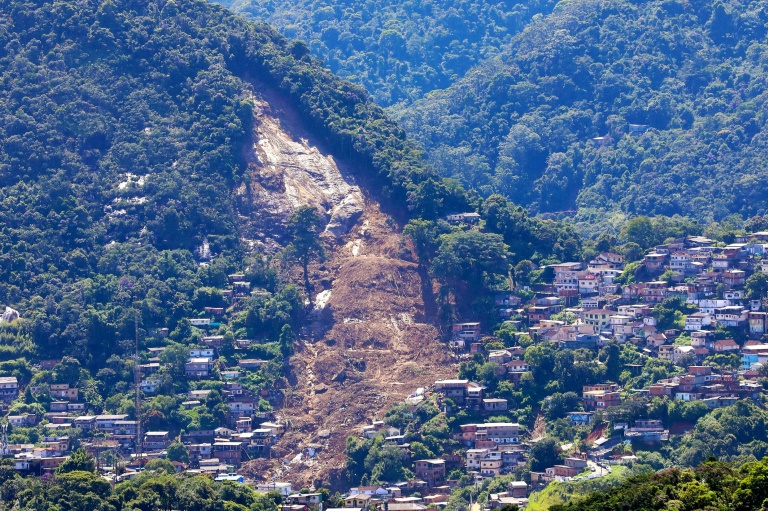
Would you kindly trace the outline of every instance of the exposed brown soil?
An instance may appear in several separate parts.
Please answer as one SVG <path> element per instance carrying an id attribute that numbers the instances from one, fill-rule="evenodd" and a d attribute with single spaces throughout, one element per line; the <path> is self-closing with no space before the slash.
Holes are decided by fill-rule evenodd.
<path id="1" fill-rule="evenodd" d="M 458 369 L 425 311 L 424 290 L 429 304 L 431 284 L 423 282 L 419 268 L 393 221 L 386 216 L 371 195 L 354 183 L 354 170 L 335 160 L 305 133 L 296 114 L 277 96 L 264 92 L 251 156 L 253 216 L 249 225 L 266 248 L 280 246 L 279 230 L 265 229 L 270 225 L 280 225 L 302 199 L 325 209 L 331 223 L 341 201 L 353 195 L 362 201 L 362 213 L 353 217 L 350 230 L 326 232 L 327 260 L 312 267 L 311 277 L 316 293 L 331 291 L 325 307 L 315 312 L 290 361 L 290 373 L 280 416 L 290 427 L 272 451 L 273 459 L 248 462 L 242 470 L 255 479 L 289 481 L 297 488 L 309 485 L 342 487 L 344 479 L 346 437 L 359 434 L 362 427 L 416 390 L 441 378 L 454 377 Z M 272 139 L 268 155 L 263 149 L 270 146 L 258 139 Z M 286 169 L 283 186 L 278 177 Z"/>
<path id="2" fill-rule="evenodd" d="M 533 429 L 531 432 L 531 438 L 533 442 L 543 439 L 546 435 L 546 420 L 542 414 L 538 414 L 535 421 Z"/>

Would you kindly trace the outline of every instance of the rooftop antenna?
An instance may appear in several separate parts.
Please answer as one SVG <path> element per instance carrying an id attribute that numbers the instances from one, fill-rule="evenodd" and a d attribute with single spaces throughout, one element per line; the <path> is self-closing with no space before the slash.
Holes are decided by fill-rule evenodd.
<path id="1" fill-rule="evenodd" d="M 140 413 L 141 409 L 141 393 L 140 389 L 141 379 L 141 371 L 139 361 L 139 346 L 138 323 L 138 311 L 135 311 L 135 378 L 135 405 L 136 427 L 136 449 L 139 466 L 141 466 L 142 443 L 141 440 L 141 417 Z"/>

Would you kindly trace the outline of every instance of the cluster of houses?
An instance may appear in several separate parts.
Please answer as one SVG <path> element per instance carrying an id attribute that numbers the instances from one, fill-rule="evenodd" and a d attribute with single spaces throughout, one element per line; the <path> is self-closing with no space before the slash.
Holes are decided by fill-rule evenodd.
<path id="1" fill-rule="evenodd" d="M 523 439 L 519 423 L 486 421 L 462 424 L 451 434 L 461 447 L 453 454 L 446 454 L 434 459 L 412 459 L 414 479 L 380 487 L 352 488 L 344 503 L 346 509 L 386 509 L 421 510 L 428 506 L 441 507 L 447 504 L 451 488 L 458 483 L 450 475 L 458 468 L 478 481 L 511 473 L 527 461 L 532 443 Z M 483 385 L 465 379 L 437 380 L 428 389 L 420 389 L 406 401 L 412 405 L 434 396 L 440 409 L 449 414 L 462 410 L 472 411 L 475 416 L 488 417 L 507 412 L 507 399 L 487 398 Z M 531 475 L 531 482 L 511 481 L 504 492 L 490 494 L 486 509 L 498 509 L 506 505 L 526 506 L 530 492 L 556 480 L 565 480 L 588 473 L 592 475 L 597 466 L 588 462 L 586 453 L 576 457 L 565 457 L 563 461 Z M 399 429 L 379 420 L 361 428 L 361 437 L 369 439 L 381 435 L 386 443 L 400 447 L 405 460 L 411 458 L 410 445 Z M 618 395 L 618 386 L 611 384 L 585 388 L 585 394 L 600 392 Z M 572 421 L 581 420 L 584 425 L 591 423 L 594 411 L 572 412 Z M 594 448 L 595 452 L 606 448 L 605 441 L 598 441 Z M 635 433 L 641 425 L 627 429 L 628 436 Z M 415 496 L 405 496 L 414 491 L 420 492 Z M 601 406 L 606 399 L 601 398 Z M 421 398 L 412 401 L 414 396 Z"/>
<path id="2" fill-rule="evenodd" d="M 428 488 L 423 481 L 415 480 L 407 482 L 401 482 L 390 485 L 378 486 L 362 486 L 350 488 L 348 495 L 343 498 L 343 508 L 337 508 L 337 511 L 421 511 L 429 509 L 445 507 L 448 503 L 453 485 L 449 484 Z"/>
<path id="3" fill-rule="evenodd" d="M 322 493 L 312 493 L 308 492 L 298 493 L 293 492 L 290 483 L 275 482 L 256 485 L 259 492 L 278 491 L 282 497 L 281 511 L 424 511 L 428 509 L 443 508 L 448 505 L 451 491 L 458 481 L 452 480 L 446 481 L 444 476 L 439 484 L 430 486 L 426 481 L 417 478 L 410 481 L 400 482 L 390 484 L 352 487 L 337 504 L 344 507 L 332 507 L 333 503 L 325 502 Z M 507 486 L 506 491 L 490 495 L 486 509 L 498 509 L 509 503 L 522 507 L 528 503 L 529 485 L 522 481 L 512 481 Z M 440 472 L 445 465 L 434 459 L 435 463 L 418 463 L 426 467 L 419 470 L 435 470 Z"/>
<path id="4" fill-rule="evenodd" d="M 0 456 L 14 457 L 17 471 L 33 474 L 42 474 L 54 470 L 70 453 L 71 443 L 68 435 L 72 429 L 81 430 L 80 444 L 95 456 L 109 450 L 125 461 L 123 477 L 131 477 L 148 460 L 166 456 L 166 450 L 171 443 L 182 442 L 189 452 L 189 464 L 175 463 L 181 471 L 227 477 L 244 462 L 251 459 L 270 456 L 271 448 L 285 431 L 285 426 L 275 420 L 275 413 L 260 411 L 258 402 L 269 394 L 266 390 L 258 394 L 246 389 L 239 380 L 250 371 L 258 371 L 268 361 L 238 356 L 237 365 L 228 368 L 219 357 L 225 341 L 222 335 L 203 335 L 197 344 L 189 347 L 183 373 L 190 382 L 214 379 L 220 381 L 222 401 L 227 407 L 226 420 L 213 430 L 189 431 L 176 436 L 169 431 L 148 430 L 125 414 L 108 414 L 102 410 L 95 410 L 83 400 L 83 390 L 65 383 L 21 387 L 16 377 L 0 377 L 0 411 L 18 398 L 21 390 L 29 391 L 49 408 L 44 414 L 29 413 L 5 415 L 7 425 L 0 440 Z M 149 347 L 145 362 L 139 365 L 141 396 L 153 396 L 164 390 L 162 353 L 166 347 Z M 221 290 L 225 300 L 231 303 L 252 293 L 244 274 L 229 275 L 230 288 Z M 44 431 L 42 440 L 33 445 L 8 443 L 8 429 L 39 427 Z M 205 317 L 188 319 L 189 325 L 205 330 L 220 326 L 225 314 L 224 307 L 205 307 Z M 188 390 L 180 406 L 189 410 L 205 405 L 211 390 Z M 244 353 L 257 341 L 241 339 L 234 342 L 234 352 Z M 60 360 L 43 360 L 38 365 L 41 370 L 53 370 Z M 152 331 L 158 340 L 168 335 L 168 328 Z M 114 467 L 104 467 L 105 472 Z"/>
<path id="5" fill-rule="evenodd" d="M 521 440 L 521 427 L 517 422 L 487 422 L 461 424 L 451 437 L 462 446 L 457 454 L 446 454 L 434 459 L 412 459 L 415 479 L 397 484 L 402 492 L 415 490 L 432 495 L 414 504 L 423 505 L 435 504 L 439 506 L 447 501 L 450 489 L 457 481 L 448 478 L 454 470 L 459 469 L 479 480 L 509 474 L 527 461 L 530 444 Z M 506 399 L 485 397 L 485 387 L 465 379 L 437 380 L 429 389 L 419 389 L 415 394 L 422 399 L 434 394 L 440 408 L 447 413 L 453 413 L 461 409 L 468 410 L 485 417 L 502 414 L 507 411 L 508 404 Z M 382 435 L 386 443 L 402 448 L 403 458 L 410 459 L 410 445 L 398 429 L 381 421 L 374 421 L 369 425 L 362 428 L 361 435 L 364 439 Z M 588 463 L 584 460 L 567 458 L 564 463 L 551 467 L 536 475 L 533 486 L 552 480 L 573 477 L 585 471 Z M 511 482 L 508 491 L 493 495 L 488 505 L 492 509 L 513 503 L 518 506 L 525 506 L 531 486 L 522 481 Z M 370 504 L 355 499 L 348 507 L 366 509 Z M 393 488 L 382 488 L 380 497 L 391 498 Z M 402 504 L 408 500 L 404 497 L 390 502 Z M 354 487 L 349 498 L 356 496 Z"/>
<path id="6" fill-rule="evenodd" d="M 348 496 L 344 498 L 344 507 L 337 510 L 356 511 L 423 511 L 427 509 L 442 508 L 447 507 L 451 492 L 457 481 L 448 481 L 441 485 L 429 487 L 420 480 L 396 483 L 390 486 L 367 486 L 351 488 Z M 528 503 L 529 485 L 522 481 L 515 481 L 508 484 L 505 492 L 496 493 L 489 496 L 488 509 L 497 509 L 507 504 L 513 504 L 522 507 Z M 289 510 L 293 511 L 308 511 L 306 510 Z"/>
<path id="7" fill-rule="evenodd" d="M 519 335 L 528 335 L 537 341 L 548 341 L 561 347 L 598 349 L 610 342 L 633 343 L 647 356 L 656 357 L 686 366 L 699 364 L 712 354 L 736 353 L 741 361 L 742 377 L 751 378 L 756 370 L 768 363 L 768 345 L 758 341 L 767 333 L 766 320 L 768 316 L 761 296 L 747 299 L 746 280 L 756 271 L 768 273 L 768 257 L 763 259 L 764 250 L 768 247 L 768 231 L 737 238 L 737 242 L 718 248 L 713 241 L 702 237 L 688 237 L 655 247 L 644 257 L 634 274 L 636 282 L 621 286 L 615 281 L 625 270 L 623 256 L 611 253 L 601 253 L 588 263 L 568 262 L 548 266 L 552 282 L 527 288 L 535 296 L 526 304 L 512 292 L 499 293 L 496 298 L 497 311 L 519 330 Z M 461 353 L 482 351 L 481 326 L 477 322 L 454 323 L 450 346 Z M 676 296 L 694 311 L 685 316 L 684 323 L 676 328 L 659 329 L 653 307 Z M 489 353 L 489 360 L 497 362 L 509 379 L 514 381 L 528 370 L 521 358 L 521 348 L 512 348 Z M 743 344 L 722 336 L 722 332 L 731 332 L 735 338 L 751 338 Z M 657 280 L 663 273 L 666 280 Z"/>
<path id="8" fill-rule="evenodd" d="M 700 314 L 691 318 L 687 331 L 720 324 L 748 329 L 750 333 L 759 336 L 765 333 L 765 317 L 760 300 L 746 300 L 743 287 L 748 277 L 756 271 L 768 272 L 768 257 L 764 262 L 762 256 L 768 240 L 768 233 L 757 233 L 744 239 L 750 242 L 734 243 L 725 247 L 715 247 L 711 240 L 700 237 L 689 237 L 656 247 L 644 257 L 636 274 L 648 276 L 648 280 L 621 286 L 614 281 L 624 272 L 625 264 L 621 255 L 604 252 L 588 263 L 568 262 L 548 266 L 552 277 L 551 283 L 534 286 L 536 297 L 533 302 L 522 307 L 521 299 L 510 293 L 500 293 L 495 301 L 501 315 L 522 317 L 530 327 L 563 311 L 572 312 L 585 324 L 592 326 L 595 334 L 606 333 L 626 341 L 633 336 L 644 337 L 644 326 L 653 326 L 642 321 L 652 307 L 668 298 L 679 297 L 700 309 Z M 653 280 L 668 271 L 671 275 L 668 280 Z"/>
<path id="9" fill-rule="evenodd" d="M 210 379 L 215 376 L 213 370 L 216 363 L 217 356 L 217 352 L 222 346 L 223 340 L 223 336 L 206 336 L 201 339 L 201 343 L 206 347 L 202 348 L 191 349 L 189 357 L 185 365 L 185 373 L 187 378 L 199 380 Z M 226 370 L 220 371 L 221 377 L 226 380 L 238 379 L 243 371 L 251 371 L 258 370 L 269 361 L 258 359 L 247 358 L 238 360 L 237 367 Z M 235 349 L 240 350 L 247 349 L 254 341 L 245 339 L 235 340 Z M 147 385 L 150 389 L 156 387 L 151 383 Z M 161 352 L 163 348 L 158 348 Z"/>
<path id="10" fill-rule="evenodd" d="M 364 510 L 374 507 L 381 509 L 421 510 L 430 505 L 441 507 L 447 504 L 451 489 L 458 482 L 448 477 L 455 469 L 463 469 L 477 479 L 488 478 L 509 473 L 526 460 L 527 446 L 520 443 L 520 426 L 516 423 L 502 423 L 488 422 L 477 424 L 465 424 L 452 436 L 465 447 L 462 454 L 447 454 L 435 459 L 413 459 L 414 480 L 396 483 L 389 487 L 352 488 L 345 502 L 345 507 Z M 440 380 L 431 388 L 442 402 L 449 400 L 457 403 L 456 408 L 477 408 L 483 405 L 473 400 L 476 391 L 483 388 L 466 380 Z M 373 421 L 370 425 L 363 427 L 361 434 L 363 438 L 371 438 L 383 434 L 386 443 L 398 446 L 406 459 L 410 459 L 409 445 L 398 429 L 380 421 Z M 500 494 L 504 498 L 513 496 L 518 504 L 523 504 L 528 494 L 528 485 L 524 482 L 516 482 L 510 490 L 511 494 Z M 482 390 L 480 390 L 480 403 L 483 403 Z M 419 492 L 418 496 L 409 496 L 413 492 Z"/>
<path id="11" fill-rule="evenodd" d="M 768 273 L 767 231 L 739 238 L 725 248 L 704 237 L 688 237 L 655 247 L 641 259 L 628 286 L 618 284 L 627 267 L 621 254 L 602 253 L 587 263 L 567 262 L 546 267 L 543 275 L 552 277 L 547 283 L 525 288 L 534 295 L 526 304 L 514 291 L 498 293 L 494 302 L 500 316 L 516 328 L 518 336 L 527 335 L 536 342 L 549 342 L 564 348 L 598 349 L 612 342 L 634 343 L 644 355 L 667 360 L 687 369 L 686 373 L 658 381 L 643 389 L 624 389 L 611 381 L 582 388 L 582 409 L 567 414 L 573 426 L 592 425 L 595 413 L 622 405 L 622 400 L 641 396 L 663 396 L 684 401 L 702 400 L 709 408 L 728 406 L 740 399 L 759 399 L 762 387 L 756 380 L 768 362 L 768 344 L 760 340 L 768 333 L 762 297 L 747 297 L 746 280 L 756 271 Z M 455 436 L 466 448 L 461 465 L 481 478 L 507 473 L 526 460 L 527 445 L 519 439 L 517 423 L 465 424 Z M 449 346 L 462 358 L 482 353 L 498 365 L 498 377 L 517 383 L 530 369 L 521 346 L 487 351 L 480 322 L 454 323 Z M 443 411 L 449 413 L 455 408 L 464 408 L 484 416 L 503 415 L 509 405 L 506 400 L 487 397 L 482 384 L 457 379 L 436 381 L 432 388 Z M 602 460 L 619 443 L 655 443 L 667 441 L 670 434 L 658 420 L 637 420 L 630 424 L 614 424 L 623 434 L 596 440 L 588 454 L 591 459 Z M 532 486 L 575 476 L 587 470 L 586 452 L 583 457 L 566 458 L 563 463 L 532 475 Z M 691 311 L 676 328 L 658 328 L 654 306 L 677 296 Z M 430 486 L 441 483 L 455 461 L 447 458 L 438 460 L 417 460 L 414 464 L 416 475 Z M 719 370 L 703 363 L 708 356 L 735 353 L 740 359 L 741 370 Z M 513 502 L 519 506 L 521 495 L 504 494 L 491 496 L 496 507 Z M 643 366 L 626 368 L 638 375 Z M 468 224 L 474 219 L 455 219 Z"/>
<path id="12" fill-rule="evenodd" d="M 702 400 L 710 409 L 732 405 L 739 399 L 759 399 L 762 386 L 751 377 L 758 376 L 755 371 L 743 371 L 739 374 L 720 372 L 707 365 L 690 365 L 685 374 L 655 382 L 646 389 L 622 389 L 620 385 L 610 382 L 582 386 L 582 410 L 569 412 L 568 417 L 573 426 L 594 426 L 594 414 L 622 405 L 622 396 L 663 396 L 684 401 Z M 518 423 L 500 423 L 463 424 L 453 437 L 463 445 L 461 465 L 470 474 L 483 478 L 507 474 L 526 461 L 531 444 L 522 440 Z M 565 458 L 563 462 L 531 475 L 531 482 L 526 491 L 538 489 L 552 481 L 569 479 L 584 473 L 593 473 L 605 459 L 614 462 L 614 449 L 618 444 L 646 445 L 669 441 L 670 433 L 659 420 L 635 420 L 632 424 L 617 423 L 613 426 L 622 433 L 593 441 L 587 452 Z M 416 392 L 422 399 L 429 392 L 435 392 L 440 409 L 448 414 L 464 408 L 482 416 L 503 415 L 508 409 L 508 400 L 488 397 L 482 384 L 463 379 L 437 380 L 427 391 Z M 531 370 L 523 358 L 524 350 L 519 347 L 483 352 L 478 323 L 461 323 L 454 326 L 455 339 L 466 341 L 470 351 L 486 353 L 488 360 L 498 364 L 498 375 L 519 383 L 522 374 Z M 454 456 L 444 456 L 440 459 L 418 460 L 413 464 L 416 475 L 430 487 L 445 483 L 445 475 L 458 465 Z M 757 363 L 764 363 L 768 357 L 768 345 L 748 340 L 744 346 L 734 348 L 741 353 L 743 366 L 752 367 Z M 491 498 L 491 508 L 513 503 L 518 506 L 524 506 L 526 495 L 502 493 Z M 711 352 L 727 351 L 734 341 L 709 343 Z M 379 433 L 387 425 L 369 426 L 368 436 Z M 387 442 L 402 438 L 397 431 L 387 433 Z M 712 340 L 710 331 L 700 337 L 706 345 Z M 570 326 L 576 330 L 585 326 L 578 324 Z M 590 467 L 588 459 L 598 463 Z"/>
<path id="13" fill-rule="evenodd" d="M 741 379 L 735 374 L 718 374 L 714 372 L 711 366 L 689 366 L 686 374 L 658 381 L 650 385 L 647 391 L 650 396 L 664 396 L 685 401 L 701 400 L 711 408 L 717 408 L 733 404 L 736 400 L 747 398 L 758 399 L 762 390 L 762 384 L 750 379 Z"/>
<path id="14" fill-rule="evenodd" d="M 42 418 L 32 413 L 6 416 L 11 427 L 34 427 L 44 418 L 46 436 L 37 444 L 9 444 L 5 440 L 0 446 L 0 455 L 13 456 L 17 471 L 39 475 L 55 470 L 68 456 L 71 447 L 69 437 L 61 434 L 73 429 L 82 430 L 81 445 L 89 452 L 97 456 L 102 452 L 111 451 L 126 459 L 124 477 L 132 477 L 143 464 L 152 459 L 165 457 L 168 446 L 174 442 L 182 442 L 189 453 L 189 464 L 176 463 L 180 471 L 216 475 L 229 473 L 243 462 L 251 459 L 269 456 L 270 449 L 285 431 L 285 426 L 275 421 L 272 413 L 254 412 L 253 401 L 240 397 L 232 401 L 226 401 L 230 409 L 228 419 L 232 427 L 219 427 L 213 430 L 194 430 L 174 437 L 169 431 L 141 431 L 138 421 L 129 419 L 128 414 L 110 414 L 88 415 L 62 411 L 46 413 Z M 211 390 L 194 390 L 188 392 L 189 403 L 203 400 Z M 244 391 L 238 384 L 231 384 L 224 392 L 226 396 L 241 396 Z"/>

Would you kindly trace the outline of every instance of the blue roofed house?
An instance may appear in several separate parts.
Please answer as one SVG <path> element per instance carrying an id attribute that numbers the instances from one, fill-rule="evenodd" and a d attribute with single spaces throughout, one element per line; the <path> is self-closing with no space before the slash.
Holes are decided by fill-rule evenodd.
<path id="1" fill-rule="evenodd" d="M 587 425 L 591 422 L 594 412 L 578 411 L 576 412 L 568 412 L 568 416 L 570 420 L 572 425 L 576 426 L 583 425 Z"/>

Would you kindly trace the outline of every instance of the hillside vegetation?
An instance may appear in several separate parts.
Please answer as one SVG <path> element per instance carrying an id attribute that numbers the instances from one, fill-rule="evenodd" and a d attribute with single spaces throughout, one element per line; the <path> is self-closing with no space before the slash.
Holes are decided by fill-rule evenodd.
<path id="1" fill-rule="evenodd" d="M 238 215 L 248 215 L 249 208 L 234 191 L 251 181 L 242 152 L 253 122 L 250 80 L 259 80 L 286 96 L 319 138 L 357 164 L 361 174 L 379 184 L 380 195 L 419 214 L 419 194 L 408 191 L 432 175 L 401 130 L 367 99 L 365 91 L 333 76 L 309 58 L 306 47 L 288 42 L 267 26 L 256 26 L 206 2 L 107 0 L 73 4 L 38 1 L 0 2 L 0 118 L 0 218 L 0 302 L 18 309 L 29 323 L 19 334 L 10 333 L 3 338 L 5 363 L 19 356 L 59 357 L 72 354 L 95 370 L 112 354 L 123 355 L 133 344 L 118 341 L 133 338 L 136 310 L 143 336 L 151 328 L 167 326 L 172 330 L 204 302 L 205 289 L 226 283 L 227 274 L 249 265 L 251 283 L 277 293 L 282 287 L 266 260 L 242 261 Z M 286 311 L 254 313 L 275 337 L 286 317 L 298 319 L 296 296 Z M 199 265 L 200 248 L 217 257 L 208 265 Z"/>
<path id="2" fill-rule="evenodd" d="M 615 466 L 609 475 L 593 479 L 583 478 L 570 481 L 555 481 L 549 484 L 542 490 L 531 494 L 527 508 L 530 511 L 548 511 L 552 506 L 565 503 L 594 492 L 601 491 L 616 485 L 624 480 L 629 474 L 629 470 L 623 466 Z"/>
<path id="3" fill-rule="evenodd" d="M 552 0 L 542 0 L 491 2 L 467 2 L 454 0 L 412 1 L 370 0 L 359 4 L 339 0 L 314 1 L 306 0 L 293 1 L 216 0 L 234 11 L 259 21 L 268 21 L 287 37 L 304 41 L 315 55 L 321 58 L 333 72 L 367 88 L 376 102 L 385 107 L 399 103 L 408 104 L 431 91 L 449 86 L 481 60 L 495 54 L 518 33 L 535 14 L 551 11 L 556 2 Z"/>
<path id="4" fill-rule="evenodd" d="M 137 478 L 114 485 L 96 472 L 97 464 L 95 459 L 83 450 L 78 450 L 46 481 L 33 477 L 23 478 L 14 471 L 13 459 L 0 459 L 0 507 L 3 511 L 13 509 L 58 509 L 64 511 L 120 511 L 139 510 L 154 511 L 175 509 L 181 511 L 278 511 L 281 498 L 277 492 L 259 494 L 252 486 L 228 482 L 214 482 L 211 477 L 204 475 L 185 477 L 176 473 L 172 463 L 164 459 L 151 460 L 144 471 Z"/>
<path id="5" fill-rule="evenodd" d="M 628 214 L 685 215 L 704 220 L 719 220 L 732 212 L 747 216 L 766 210 L 764 190 L 768 181 L 765 156 L 766 24 L 768 13 L 765 2 L 695 0 L 691 1 L 661 0 L 645 2 L 576 0 L 559 3 L 552 14 L 535 19 L 498 56 L 483 62 L 445 91 L 433 94 L 400 113 L 403 127 L 426 146 L 432 162 L 444 175 L 458 178 L 485 194 L 501 193 L 539 213 L 578 209 L 586 216 L 610 209 Z M 629 136 L 629 124 L 648 125 L 647 133 Z"/>
<path id="6" fill-rule="evenodd" d="M 558 504 L 548 508 L 554 511 L 578 511 L 599 510 L 604 511 L 629 509 L 648 510 L 675 509 L 682 511 L 704 509 L 743 510 L 761 509 L 768 494 L 766 490 L 765 479 L 768 474 L 768 462 L 765 460 L 749 463 L 738 469 L 712 458 L 693 469 L 670 469 L 655 474 L 651 473 L 634 477 L 612 489 L 597 491 L 577 501 L 564 505 Z"/>
<path id="7" fill-rule="evenodd" d="M 227 274 L 248 267 L 252 284 L 277 293 L 284 287 L 266 259 L 244 260 L 240 222 L 253 211 L 238 189 L 248 188 L 251 177 L 242 149 L 250 135 L 254 105 L 250 95 L 256 81 L 284 96 L 314 135 L 338 155 L 347 159 L 383 200 L 409 217 L 434 219 L 447 212 L 471 209 L 460 185 L 440 182 L 413 143 L 360 88 L 336 77 L 313 60 L 302 42 L 289 42 L 267 26 L 249 23 L 207 2 L 110 0 L 72 4 L 32 1 L 0 3 L 1 76 L 0 123 L 0 216 L 4 219 L 0 233 L 0 302 L 14 306 L 29 324 L 3 341 L 6 364 L 22 356 L 49 357 L 71 354 L 96 371 L 110 356 L 131 350 L 137 311 L 142 338 L 151 328 L 168 327 L 172 333 L 181 320 L 200 308 L 207 289 L 225 284 Z M 491 229 L 527 248 L 518 255 L 546 257 L 554 250 L 573 255 L 580 247 L 572 232 L 562 246 L 554 245 L 561 227 L 531 220 L 518 210 L 518 218 L 494 219 Z M 287 318 L 298 325 L 297 295 L 281 295 L 288 313 L 265 312 L 275 304 L 256 304 L 251 327 L 263 329 L 276 338 Z M 210 265 L 199 265 L 202 248 L 215 257 Z M 537 238 L 535 232 L 553 231 L 552 241 Z"/>

